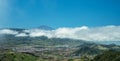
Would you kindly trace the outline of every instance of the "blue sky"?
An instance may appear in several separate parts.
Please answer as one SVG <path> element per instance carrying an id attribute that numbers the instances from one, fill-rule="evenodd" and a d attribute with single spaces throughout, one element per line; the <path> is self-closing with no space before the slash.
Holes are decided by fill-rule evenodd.
<path id="1" fill-rule="evenodd" d="M 37 27 L 41 25 L 46 25 L 51 26 L 56 28 L 61 27 L 72 27 L 85 26 L 94 27 L 98 26 L 115 25 L 120 25 L 120 0 L 0 0 L 0 27 L 4 27 L 17 28 L 15 27 L 22 28 L 30 28 Z"/>

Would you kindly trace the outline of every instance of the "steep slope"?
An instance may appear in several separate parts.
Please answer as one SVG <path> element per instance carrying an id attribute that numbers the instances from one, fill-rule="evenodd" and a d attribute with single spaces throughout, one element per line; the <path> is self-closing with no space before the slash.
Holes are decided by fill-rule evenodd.
<path id="1" fill-rule="evenodd" d="M 120 61 L 120 52 L 112 51 L 108 51 L 106 52 L 102 53 L 104 54 L 98 55 L 91 61 Z"/>
<path id="2" fill-rule="evenodd" d="M 67 47 L 71 47 L 81 45 L 79 44 L 87 43 L 82 40 L 76 40 L 64 38 L 48 38 L 44 36 L 38 37 L 16 37 L 13 35 L 4 35 L 4 38 L 1 38 L 0 41 L 1 43 L 0 44 L 4 46 L 9 46 L 7 47 L 12 46 L 20 46 L 24 45 L 33 46 L 37 45 L 42 46 L 61 46 L 66 45 Z"/>
<path id="3" fill-rule="evenodd" d="M 95 56 L 104 52 L 107 51 L 111 50 L 116 51 L 120 51 L 120 46 L 118 45 L 113 44 L 107 45 L 102 44 L 88 43 L 84 43 L 86 44 L 82 44 L 78 46 L 79 49 L 73 53 L 74 55 L 79 56 L 84 56 L 82 55 L 91 56 Z"/>
<path id="4" fill-rule="evenodd" d="M 1 53 L 0 54 L 0 61 L 37 61 L 38 57 L 36 57 L 36 56 L 24 53 L 13 52 L 9 50 L 3 50 L 1 51 L 0 49 L 0 52 L 3 52 Z"/>

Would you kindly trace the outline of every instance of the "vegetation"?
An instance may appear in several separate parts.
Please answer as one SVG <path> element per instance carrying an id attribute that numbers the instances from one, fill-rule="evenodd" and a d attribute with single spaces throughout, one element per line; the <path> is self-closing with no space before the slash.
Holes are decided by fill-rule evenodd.
<path id="1" fill-rule="evenodd" d="M 48 38 L 44 36 L 38 37 L 16 37 L 12 35 L 4 35 L 4 38 L 0 37 L 0 61 L 120 61 L 120 52 L 116 52 L 116 51 L 120 51 L 120 46 L 118 45 L 113 44 L 109 45 L 105 45 L 93 43 L 87 42 L 80 40 L 76 40 L 64 38 Z M 111 50 L 113 51 L 108 51 Z M 107 51 L 109 52 L 104 52 Z"/>
<path id="2" fill-rule="evenodd" d="M 39 58 L 34 56 L 33 55 L 22 53 L 15 52 L 9 51 L 4 52 L 6 51 L 2 52 L 4 53 L 0 53 L 0 61 L 35 61 Z"/>
<path id="3" fill-rule="evenodd" d="M 13 35 L 4 35 L 3 34 L 4 38 L 0 38 L 0 45 L 9 47 L 20 46 L 26 45 L 33 46 L 37 45 L 42 46 L 68 46 L 66 47 L 70 46 L 68 47 L 73 47 L 86 42 L 82 41 L 83 40 L 76 40 L 64 38 L 60 39 L 62 38 L 48 38 L 44 36 L 38 37 L 16 37 Z"/>
<path id="4" fill-rule="evenodd" d="M 120 61 L 120 52 L 110 51 L 108 51 L 100 55 L 98 55 L 91 61 Z"/>
<path id="5" fill-rule="evenodd" d="M 68 61 L 74 61 L 74 59 L 68 59 Z"/>

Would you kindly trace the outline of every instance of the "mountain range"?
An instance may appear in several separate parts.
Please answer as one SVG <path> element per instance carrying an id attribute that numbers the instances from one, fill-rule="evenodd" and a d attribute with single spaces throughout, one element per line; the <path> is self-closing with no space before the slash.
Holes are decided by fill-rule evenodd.
<path id="1" fill-rule="evenodd" d="M 54 28 L 44 25 L 41 25 L 41 26 L 34 28 L 30 29 L 16 28 L 1 28 L 0 31 L 0 36 L 7 35 L 12 35 L 16 37 L 38 37 L 45 36 L 49 38 L 64 38 L 62 39 L 66 38 L 70 39 L 79 40 L 89 41 L 90 40 L 85 40 L 81 38 L 77 39 L 67 37 L 66 34 L 62 33 L 65 32 L 67 33 L 65 29 L 64 31 L 64 27 L 62 30 L 57 29 L 59 30 L 55 30 Z M 95 40 L 91 41 L 89 42 L 91 42 L 99 44 L 115 44 L 120 45 L 120 41 L 119 40 L 117 41 L 113 41 L 115 40 L 111 41 L 106 40 L 108 41 L 104 40 L 105 41 L 96 41 L 98 40 L 94 41 Z M 70 34 L 72 33 L 68 33 L 68 36 L 72 35 Z M 81 27 L 82 29 L 84 28 L 82 27 Z M 85 26 L 84 29 L 86 28 Z M 83 29 L 82 31 L 84 31 Z"/>
<path id="2" fill-rule="evenodd" d="M 0 47 L 1 51 L 3 49 L 8 49 L 19 52 L 25 52 L 31 54 L 37 55 L 37 56 L 41 55 L 45 56 L 46 54 L 46 50 L 50 55 L 56 54 L 60 54 L 60 56 L 62 52 L 64 54 L 61 56 L 68 57 L 77 57 L 75 56 L 79 57 L 86 56 L 92 58 L 96 56 L 97 55 L 101 54 L 106 51 L 112 50 L 113 51 L 120 51 L 120 45 L 119 41 L 91 41 L 79 39 L 65 38 L 61 38 L 54 36 L 56 37 L 47 37 L 50 36 L 52 32 L 57 32 L 54 29 L 54 28 L 47 26 L 43 25 L 45 26 L 36 27 L 38 28 L 28 29 L 12 28 L 8 28 L 0 29 Z M 42 54 L 38 52 L 42 52 L 41 51 L 45 53 L 45 54 Z M 84 31 L 83 29 L 82 27 L 82 31 Z M 47 33 L 49 34 L 46 34 Z M 48 36 L 45 36 L 46 35 Z M 66 52 L 63 52 L 64 51 Z M 50 52 L 52 53 L 49 53 Z"/>

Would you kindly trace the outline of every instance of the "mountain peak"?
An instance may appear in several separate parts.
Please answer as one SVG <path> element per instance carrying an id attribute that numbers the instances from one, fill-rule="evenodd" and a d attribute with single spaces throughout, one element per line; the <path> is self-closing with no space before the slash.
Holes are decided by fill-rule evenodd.
<path id="1" fill-rule="evenodd" d="M 39 29 L 48 30 L 52 30 L 55 29 L 49 26 L 43 25 L 42 25 L 38 27 Z"/>

